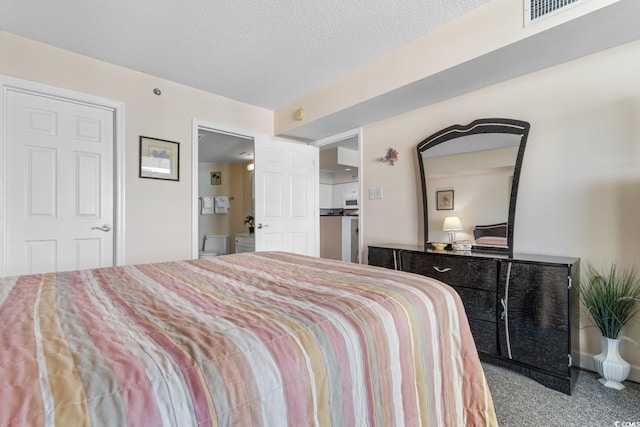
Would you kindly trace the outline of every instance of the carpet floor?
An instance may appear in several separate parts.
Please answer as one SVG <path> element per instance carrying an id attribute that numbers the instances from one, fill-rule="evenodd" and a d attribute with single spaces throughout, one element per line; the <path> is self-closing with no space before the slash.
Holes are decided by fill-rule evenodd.
<path id="1" fill-rule="evenodd" d="M 544 427 L 549 426 L 640 427 L 640 384 L 628 381 L 624 381 L 625 389 L 619 391 L 604 387 L 597 379 L 599 375 L 586 371 L 580 372 L 573 394 L 569 396 L 545 387 L 535 381 L 517 373 L 486 363 L 482 363 L 490 390 L 500 427 L 516 427 L 527 426 Z"/>

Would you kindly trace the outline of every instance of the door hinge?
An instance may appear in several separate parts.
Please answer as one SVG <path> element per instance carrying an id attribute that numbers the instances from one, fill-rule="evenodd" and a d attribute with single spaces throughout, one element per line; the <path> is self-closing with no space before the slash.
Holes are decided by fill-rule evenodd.
<path id="1" fill-rule="evenodd" d="M 572 277 L 570 276 L 568 276 L 568 289 L 571 289 L 572 285 Z"/>
<path id="2" fill-rule="evenodd" d="M 568 354 L 568 367 L 572 367 L 572 358 L 571 354 Z"/>

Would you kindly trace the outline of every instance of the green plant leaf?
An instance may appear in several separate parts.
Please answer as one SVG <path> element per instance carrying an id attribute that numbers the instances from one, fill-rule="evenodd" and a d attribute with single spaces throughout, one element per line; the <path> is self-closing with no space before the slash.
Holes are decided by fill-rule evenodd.
<path id="1" fill-rule="evenodd" d="M 640 276 L 634 266 L 620 271 L 615 263 L 608 268 L 599 270 L 588 264 L 584 280 L 578 286 L 580 300 L 596 326 L 601 331 L 602 335 L 608 338 L 618 338 L 619 333 L 626 323 L 640 311 Z"/>

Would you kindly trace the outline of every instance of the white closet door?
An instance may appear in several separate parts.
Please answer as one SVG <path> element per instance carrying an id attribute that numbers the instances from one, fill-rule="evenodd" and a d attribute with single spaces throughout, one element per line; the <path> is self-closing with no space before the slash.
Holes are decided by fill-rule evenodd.
<path id="1" fill-rule="evenodd" d="M 6 275 L 12 275 L 91 268 L 114 265 L 114 236 L 112 231 L 114 211 L 113 201 L 114 114 L 111 110 L 31 93 L 9 90 L 6 97 L 5 121 L 6 125 L 6 209 Z"/>

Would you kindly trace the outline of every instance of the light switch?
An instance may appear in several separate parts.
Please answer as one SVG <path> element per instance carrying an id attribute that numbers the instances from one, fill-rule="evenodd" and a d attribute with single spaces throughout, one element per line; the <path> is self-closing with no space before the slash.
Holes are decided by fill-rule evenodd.
<path id="1" fill-rule="evenodd" d="M 369 188 L 369 200 L 375 200 L 382 199 L 383 197 L 383 188 L 381 187 L 372 187 L 374 188 Z"/>

